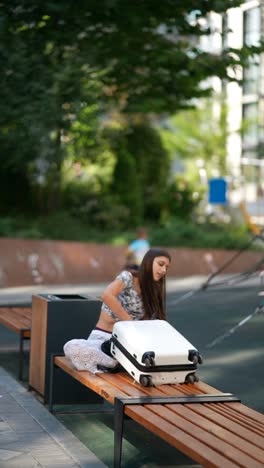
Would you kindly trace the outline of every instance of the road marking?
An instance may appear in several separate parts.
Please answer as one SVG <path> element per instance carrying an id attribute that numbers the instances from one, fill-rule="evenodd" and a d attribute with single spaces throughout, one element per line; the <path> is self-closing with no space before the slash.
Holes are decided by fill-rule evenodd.
<path id="1" fill-rule="evenodd" d="M 253 313 L 249 315 L 242 320 L 235 326 L 222 335 L 221 335 L 214 340 L 210 343 L 206 345 L 206 348 L 212 348 L 217 344 L 218 344 L 224 340 L 226 338 L 232 335 L 235 331 L 246 323 L 250 320 L 256 315 L 261 312 L 264 312 L 264 305 L 261 304 L 255 309 Z"/>

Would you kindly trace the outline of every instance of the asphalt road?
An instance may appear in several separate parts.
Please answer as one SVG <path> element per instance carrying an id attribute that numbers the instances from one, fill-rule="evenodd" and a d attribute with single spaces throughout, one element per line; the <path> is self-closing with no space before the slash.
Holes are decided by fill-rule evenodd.
<path id="1" fill-rule="evenodd" d="M 262 298 L 258 294 L 263 288 L 258 277 L 239 283 L 230 281 L 230 277 L 222 277 L 221 281 L 228 282 L 220 286 L 211 286 L 205 289 L 200 288 L 207 278 L 201 277 L 192 277 L 180 280 L 169 279 L 167 286 L 167 306 L 169 322 L 185 336 L 203 354 L 204 362 L 198 369 L 199 378 L 223 392 L 233 393 L 241 399 L 242 403 L 264 413 L 264 374 L 262 364 L 263 359 L 264 307 L 258 308 Z M 199 466 L 159 438 L 132 421 L 126 421 L 123 445 L 123 464 L 128 468 L 156 468 L 160 467 L 195 468 Z M 112 467 L 113 439 L 113 415 L 109 413 L 65 413 L 56 415 L 60 422 L 107 466 Z M 45 293 L 53 293 L 84 294 L 98 297 L 106 285 L 69 285 L 67 286 L 41 286 L 0 290 L 0 304 L 15 303 L 30 303 L 32 294 Z M 0 365 L 16 378 L 18 366 L 18 336 L 0 325 Z"/>
<path id="2" fill-rule="evenodd" d="M 263 307 L 259 307 L 261 301 L 259 285 L 251 286 L 244 284 L 243 287 L 214 287 L 195 293 L 189 297 L 177 302 L 180 297 L 178 293 L 170 293 L 168 297 L 168 318 L 171 324 L 181 332 L 203 354 L 204 362 L 199 369 L 200 379 L 225 392 L 230 392 L 236 394 L 244 404 L 264 413 L 264 374 L 262 365 L 264 350 L 264 299 Z"/>
<path id="3" fill-rule="evenodd" d="M 200 287 L 205 282 L 205 277 L 194 277 L 183 279 L 169 279 L 167 289 L 167 299 L 168 321 L 190 341 L 203 354 L 204 362 L 198 373 L 200 379 L 225 392 L 235 393 L 241 399 L 243 403 L 264 413 L 264 374 L 262 365 L 264 349 L 264 308 L 257 309 L 262 300 L 264 305 L 264 299 L 258 295 L 263 288 L 258 277 L 250 278 L 249 280 L 232 285 L 226 283 L 231 277 L 221 277 L 223 283 L 220 287 L 213 284 L 204 290 Z M 56 293 L 66 292 L 99 296 L 105 285 L 40 286 L 0 290 L 0 304 L 21 303 L 29 303 L 33 294 L 37 294 L 43 292 Z M 16 335 L 0 325 L 0 352 L 17 349 L 18 339 Z"/>

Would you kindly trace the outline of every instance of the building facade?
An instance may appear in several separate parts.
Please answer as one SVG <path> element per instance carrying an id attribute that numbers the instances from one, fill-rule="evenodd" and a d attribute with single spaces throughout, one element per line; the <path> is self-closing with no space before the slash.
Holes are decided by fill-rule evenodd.
<path id="1" fill-rule="evenodd" d="M 226 86 L 226 94 L 229 113 L 228 125 L 231 132 L 227 148 L 229 165 L 232 169 L 235 176 L 240 178 L 242 192 L 241 196 L 247 202 L 253 202 L 264 195 L 264 80 L 264 57 L 262 53 L 251 58 L 248 68 L 237 71 L 239 78 L 243 78 L 243 84 L 231 83 Z M 259 45 L 261 36 L 264 32 L 264 4 L 262 0 L 248 0 L 239 8 L 228 10 L 223 26 L 226 32 L 225 37 L 228 46 L 240 48 L 244 45 L 253 46 Z"/>

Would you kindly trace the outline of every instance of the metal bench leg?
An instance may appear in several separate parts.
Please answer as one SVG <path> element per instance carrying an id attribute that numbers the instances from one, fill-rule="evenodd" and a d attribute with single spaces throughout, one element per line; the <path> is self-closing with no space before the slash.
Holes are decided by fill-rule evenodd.
<path id="1" fill-rule="evenodd" d="M 122 444 L 123 434 L 124 412 L 124 405 L 122 401 L 116 397 L 115 402 L 114 424 L 114 468 L 120 468 L 121 464 Z"/>
<path id="2" fill-rule="evenodd" d="M 232 394 L 228 393 L 221 394 L 204 394 L 185 396 L 165 396 L 153 397 L 149 396 L 135 397 L 127 397 L 123 398 L 117 397 L 116 396 L 114 410 L 115 408 L 114 430 L 114 468 L 120 468 L 121 464 L 122 441 L 123 435 L 124 407 L 127 405 L 161 404 L 177 404 L 200 403 L 229 402 L 240 402 L 241 400 Z"/>
<path id="3" fill-rule="evenodd" d="M 24 341 L 30 339 L 27 335 L 26 337 L 25 334 L 26 332 L 30 332 L 30 329 L 26 328 L 22 329 L 21 328 L 19 335 L 19 372 L 18 376 L 19 380 L 23 381 L 24 362 Z"/>
<path id="4" fill-rule="evenodd" d="M 23 330 L 20 330 L 19 337 L 19 374 L 18 376 L 19 380 L 23 380 L 23 376 L 24 360 L 24 335 Z"/>
<path id="5" fill-rule="evenodd" d="M 57 354 L 51 354 L 50 359 L 50 373 L 49 392 L 49 410 L 52 414 L 53 410 L 54 384 L 54 366 L 55 368 L 54 359 L 56 355 Z"/>

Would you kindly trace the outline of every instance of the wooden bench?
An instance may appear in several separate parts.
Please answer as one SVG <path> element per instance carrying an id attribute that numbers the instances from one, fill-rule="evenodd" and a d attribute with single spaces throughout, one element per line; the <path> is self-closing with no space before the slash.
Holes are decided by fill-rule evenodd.
<path id="1" fill-rule="evenodd" d="M 6 307 L 0 307 L 0 323 L 2 324 L 19 335 L 19 369 L 18 376 L 21 381 L 23 379 L 24 357 L 24 341 L 30 339 L 31 333 L 31 307 L 4 306 Z"/>
<path id="2" fill-rule="evenodd" d="M 49 410 L 53 412 L 54 368 L 58 367 L 114 405 L 114 467 L 121 467 L 121 456 L 124 414 L 128 416 L 184 453 L 192 459 L 206 467 L 216 467 L 227 468 L 238 467 L 255 468 L 264 466 L 264 415 L 241 404 L 239 399 L 230 394 L 225 394 L 202 382 L 193 384 L 165 385 L 157 387 L 144 387 L 134 382 L 127 372 L 94 374 L 87 371 L 76 371 L 65 356 L 52 356 L 51 362 Z"/>

